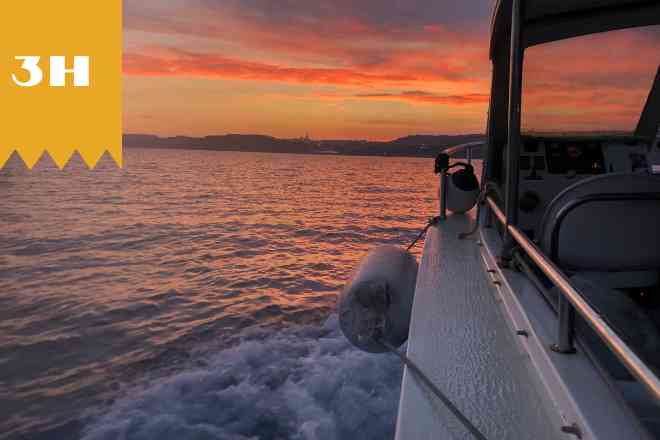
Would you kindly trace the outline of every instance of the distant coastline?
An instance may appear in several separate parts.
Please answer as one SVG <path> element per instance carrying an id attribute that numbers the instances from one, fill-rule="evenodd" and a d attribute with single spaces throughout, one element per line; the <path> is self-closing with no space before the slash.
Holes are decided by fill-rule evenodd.
<path id="1" fill-rule="evenodd" d="M 412 135 L 389 141 L 344 140 L 312 140 L 307 138 L 283 139 L 265 135 L 235 134 L 219 135 L 200 137 L 188 137 L 184 136 L 166 137 L 144 134 L 124 134 L 123 139 L 124 148 L 153 148 L 190 149 L 224 151 L 262 152 L 275 153 L 304 154 L 353 155 L 413 157 L 433 157 L 446 148 L 459 144 L 485 139 L 484 134 L 446 135 Z"/>

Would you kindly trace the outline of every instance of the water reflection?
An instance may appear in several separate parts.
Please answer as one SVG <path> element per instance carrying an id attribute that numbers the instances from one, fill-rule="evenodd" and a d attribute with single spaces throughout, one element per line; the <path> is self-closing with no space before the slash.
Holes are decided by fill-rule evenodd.
<path id="1" fill-rule="evenodd" d="M 30 173 L 14 158 L 0 174 L 0 369 L 0 406 L 6 409 L 0 429 L 8 437 L 46 432 L 77 419 L 84 409 L 115 396 L 121 385 L 163 370 L 176 369 L 205 353 L 232 345 L 246 329 L 258 326 L 273 329 L 323 321 L 333 308 L 337 292 L 358 259 L 372 246 L 379 243 L 407 244 L 436 209 L 436 180 L 431 159 L 277 155 L 219 152 L 129 149 L 125 154 L 125 170 L 118 170 L 105 158 L 93 172 L 74 159 L 62 173 L 45 159 Z"/>

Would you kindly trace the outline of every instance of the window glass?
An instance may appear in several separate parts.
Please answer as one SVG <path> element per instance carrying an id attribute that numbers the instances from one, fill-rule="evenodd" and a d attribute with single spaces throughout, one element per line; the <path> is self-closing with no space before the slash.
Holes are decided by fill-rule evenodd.
<path id="1" fill-rule="evenodd" d="M 525 133 L 548 134 L 590 132 L 607 133 L 632 133 L 635 129 L 660 63 L 660 25 L 591 35 L 535 46 L 526 50 L 523 80 L 522 128 Z"/>

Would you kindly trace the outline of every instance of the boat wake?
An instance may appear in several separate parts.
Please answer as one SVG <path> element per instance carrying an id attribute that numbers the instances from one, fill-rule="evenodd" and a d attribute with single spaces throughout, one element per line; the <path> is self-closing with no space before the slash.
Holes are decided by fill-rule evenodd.
<path id="1" fill-rule="evenodd" d="M 272 333 L 262 330 L 253 331 L 243 337 L 240 344 L 223 350 L 205 360 L 203 365 L 151 383 L 139 389 L 135 389 L 117 401 L 102 415 L 92 420 L 83 431 L 83 440 L 119 439 L 248 439 L 284 439 L 325 440 L 358 437 L 365 439 L 393 439 L 402 369 L 394 355 L 375 355 L 362 352 L 352 347 L 339 331 L 336 315 L 332 315 L 323 325 L 299 327 Z"/>

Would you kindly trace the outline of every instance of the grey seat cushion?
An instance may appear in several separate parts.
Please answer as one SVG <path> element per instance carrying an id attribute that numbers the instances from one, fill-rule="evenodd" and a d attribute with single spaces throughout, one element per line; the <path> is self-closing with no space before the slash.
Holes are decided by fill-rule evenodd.
<path id="1" fill-rule="evenodd" d="M 551 201 L 539 223 L 539 245 L 563 269 L 575 271 L 634 271 L 657 270 L 660 266 L 660 177 L 640 174 L 611 173 L 582 180 L 568 187 Z"/>

